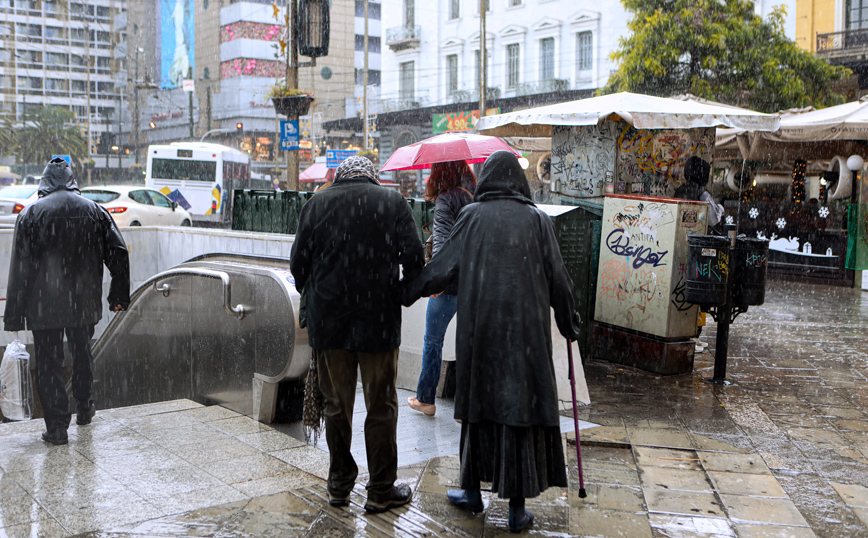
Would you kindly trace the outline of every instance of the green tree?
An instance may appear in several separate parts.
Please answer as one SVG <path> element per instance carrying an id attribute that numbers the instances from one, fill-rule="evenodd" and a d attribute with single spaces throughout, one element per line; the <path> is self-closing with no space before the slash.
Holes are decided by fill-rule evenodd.
<path id="1" fill-rule="evenodd" d="M 783 28 L 785 8 L 779 5 L 765 21 L 754 13 L 754 2 L 747 0 L 622 0 L 625 7 L 635 15 L 629 23 L 630 36 L 620 38 L 619 49 L 611 55 L 619 66 L 602 93 L 626 91 L 662 96 L 689 93 L 707 99 L 767 112 L 812 105 L 818 108 L 840 103 L 842 98 L 829 89 L 830 83 L 850 76 L 850 70 L 829 64 L 799 47 L 786 37 Z"/>
<path id="2" fill-rule="evenodd" d="M 17 149 L 16 134 L 13 124 L 9 116 L 4 116 L 0 121 L 0 156 L 6 156 L 13 155 Z"/>
<path id="3" fill-rule="evenodd" d="M 16 140 L 18 148 L 17 157 L 19 164 L 42 164 L 48 162 L 53 154 L 67 154 L 71 156 L 75 167 L 80 167 L 82 160 L 87 155 L 87 139 L 81 135 L 80 128 L 75 122 L 75 114 L 64 107 L 43 106 L 29 111 L 24 115 L 21 127 L 17 129 Z"/>

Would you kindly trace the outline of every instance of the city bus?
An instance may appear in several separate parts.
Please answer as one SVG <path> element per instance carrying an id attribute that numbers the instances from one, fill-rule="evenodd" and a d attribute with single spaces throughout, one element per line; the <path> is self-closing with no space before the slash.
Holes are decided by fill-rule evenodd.
<path id="1" fill-rule="evenodd" d="M 271 182 L 263 179 L 251 179 L 248 155 L 240 150 L 217 144 L 200 142 L 178 142 L 167 145 L 151 145 L 148 149 L 146 168 L 146 186 L 159 191 L 188 211 L 196 224 L 207 226 L 225 226 L 231 221 L 232 189 L 273 189 Z"/>

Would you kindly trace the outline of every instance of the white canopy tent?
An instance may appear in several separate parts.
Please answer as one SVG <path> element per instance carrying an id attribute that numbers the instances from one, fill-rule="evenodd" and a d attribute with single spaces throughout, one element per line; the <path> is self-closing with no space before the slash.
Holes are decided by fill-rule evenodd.
<path id="1" fill-rule="evenodd" d="M 716 160 L 733 161 L 734 165 L 726 176 L 731 189 L 737 189 L 733 181 L 733 170 L 738 168 L 743 160 L 767 163 L 768 170 L 765 178 L 757 177 L 768 182 L 788 182 L 792 163 L 798 159 L 809 160 L 813 171 L 826 169 L 838 173 L 839 178 L 835 190 L 829 194 L 831 199 L 848 198 L 852 190 L 853 173 L 847 166 L 848 156 L 857 155 L 868 161 L 868 100 L 861 100 L 819 110 L 808 108 L 781 112 L 780 128 L 773 132 L 755 132 L 742 128 L 718 128 L 716 133 L 715 156 Z"/>
<path id="2" fill-rule="evenodd" d="M 497 136 L 550 136 L 552 125 L 571 126 L 596 125 L 602 120 L 614 114 L 638 129 L 683 129 L 724 126 L 752 131 L 774 131 L 778 129 L 780 120 L 778 116 L 697 100 L 680 100 L 623 92 L 613 94 L 480 118 L 476 126 L 478 131 Z"/>

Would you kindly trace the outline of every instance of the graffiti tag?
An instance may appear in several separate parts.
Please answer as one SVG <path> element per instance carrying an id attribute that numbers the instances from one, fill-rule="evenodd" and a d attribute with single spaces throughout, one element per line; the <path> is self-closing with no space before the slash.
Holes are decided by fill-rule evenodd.
<path id="1" fill-rule="evenodd" d="M 662 260 L 669 251 L 655 252 L 650 248 L 642 246 L 630 246 L 630 238 L 622 229 L 614 229 L 608 236 L 606 240 L 606 246 L 614 255 L 629 257 L 634 257 L 632 264 L 633 268 L 637 269 L 646 264 L 656 267 L 667 264 Z"/>

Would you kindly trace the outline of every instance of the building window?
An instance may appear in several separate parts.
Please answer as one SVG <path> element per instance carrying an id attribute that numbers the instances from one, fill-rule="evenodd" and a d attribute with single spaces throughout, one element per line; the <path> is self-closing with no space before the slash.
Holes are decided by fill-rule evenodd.
<path id="1" fill-rule="evenodd" d="M 368 6 L 368 16 L 369 20 L 381 20 L 381 4 L 369 1 Z M 355 17 L 364 17 L 364 0 L 355 0 Z"/>
<path id="2" fill-rule="evenodd" d="M 585 31 L 577 34 L 576 44 L 577 58 L 577 71 L 584 71 L 591 70 L 593 66 L 593 50 L 592 31 Z"/>
<path id="3" fill-rule="evenodd" d="M 381 42 L 379 36 L 374 36 L 368 35 L 368 53 L 381 53 Z M 364 51 L 364 35 L 355 35 L 355 50 L 360 52 Z"/>
<path id="4" fill-rule="evenodd" d="M 413 61 L 400 64 L 400 85 L 399 87 L 400 99 L 405 100 L 413 100 L 415 93 L 414 82 L 415 72 L 415 66 Z"/>
<path id="5" fill-rule="evenodd" d="M 479 50 L 475 50 L 475 77 L 473 83 L 474 87 L 478 86 L 480 79 L 480 64 L 479 57 L 480 55 Z M 488 62 L 488 58 L 486 56 L 486 62 L 485 66 L 486 70 L 485 74 L 486 76 L 486 86 L 490 77 L 490 71 Z"/>
<path id="6" fill-rule="evenodd" d="M 380 84 L 381 74 L 381 70 L 368 69 L 368 85 L 371 86 Z M 355 85 L 363 86 L 364 80 L 364 69 L 355 68 Z"/>
<path id="7" fill-rule="evenodd" d="M 458 56 L 454 54 L 446 56 L 447 64 L 447 94 L 450 94 L 458 90 Z"/>
<path id="8" fill-rule="evenodd" d="M 404 19 L 404 26 L 410 27 L 415 25 L 415 0 L 404 0 L 404 11 L 403 15 Z"/>
<path id="9" fill-rule="evenodd" d="M 555 45 L 554 38 L 545 38 L 540 41 L 540 80 L 545 81 L 550 80 L 555 78 Z"/>
<path id="10" fill-rule="evenodd" d="M 456 19 L 460 17 L 460 0 L 451 0 L 450 5 L 450 19 Z"/>
<path id="11" fill-rule="evenodd" d="M 514 88 L 519 84 L 520 62 L 520 44 L 511 44 L 506 46 L 507 68 L 507 88 Z"/>
<path id="12" fill-rule="evenodd" d="M 511 7 L 518 6 L 522 5 L 522 0 L 509 0 L 509 6 Z"/>
<path id="13" fill-rule="evenodd" d="M 847 18 L 846 22 L 848 30 L 863 29 L 868 27 L 868 0 L 847 0 Z"/>

